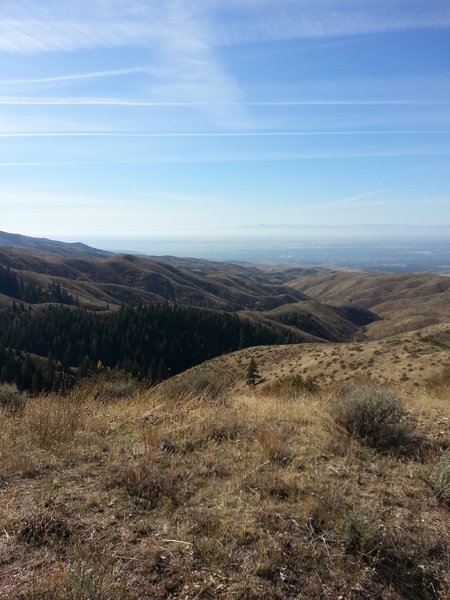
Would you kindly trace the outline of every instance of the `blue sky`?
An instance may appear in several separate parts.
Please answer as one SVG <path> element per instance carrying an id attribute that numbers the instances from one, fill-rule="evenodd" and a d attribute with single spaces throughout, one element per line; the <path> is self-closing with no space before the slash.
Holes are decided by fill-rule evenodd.
<path id="1" fill-rule="evenodd" d="M 53 0 L 0 0 L 0 229 L 32 235 L 91 237 L 148 235 L 259 225 L 327 225 L 376 224 L 441 225 L 450 222 L 450 5 L 447 0 L 194 0 L 76 0 L 70 3 Z"/>

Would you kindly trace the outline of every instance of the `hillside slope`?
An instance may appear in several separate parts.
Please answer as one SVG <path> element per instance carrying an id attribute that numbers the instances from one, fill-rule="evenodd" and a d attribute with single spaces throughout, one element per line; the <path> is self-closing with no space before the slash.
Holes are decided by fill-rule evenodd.
<path id="1" fill-rule="evenodd" d="M 225 373 L 233 382 L 233 389 L 242 393 L 246 388 L 245 376 L 250 359 L 254 360 L 261 375 L 257 389 L 277 384 L 279 380 L 290 379 L 294 387 L 307 380 L 316 387 L 340 386 L 355 380 L 370 380 L 381 385 L 401 385 L 421 388 L 427 380 L 436 376 L 445 369 L 450 369 L 450 325 L 433 325 L 420 331 L 408 332 L 380 340 L 340 343 L 313 343 L 249 348 L 219 357 L 193 369 L 198 373 L 205 369 L 220 376 Z"/>
<path id="2" fill-rule="evenodd" d="M 123 304 L 140 304 L 173 302 L 213 310 L 239 311 L 242 315 L 292 328 L 306 340 L 310 338 L 337 341 L 352 339 L 361 325 L 377 320 L 377 315 L 355 306 L 348 308 L 340 306 L 336 307 L 313 300 L 301 292 L 286 284 L 298 270 L 265 271 L 250 265 L 241 265 L 165 257 L 158 259 L 128 255 L 114 255 L 93 259 L 78 256 L 62 257 L 49 257 L 20 252 L 16 249 L 0 248 L 0 261 L 19 282 L 22 287 L 31 286 L 39 290 L 44 290 L 56 284 L 81 307 L 95 311 L 113 310 Z M 7 299 L 0 286 L 0 304 L 9 305 Z M 15 299 L 25 299 L 16 294 Z M 42 301 L 49 301 L 45 294 Z"/>
<path id="3" fill-rule="evenodd" d="M 350 303 L 369 309 L 384 320 L 373 324 L 367 329 L 371 338 L 376 339 L 405 331 L 410 331 L 435 324 L 450 322 L 450 277 L 429 274 L 406 274 L 367 273 L 356 271 L 332 271 L 325 269 L 308 269 L 289 282 L 289 286 L 321 301 L 333 303 L 337 302 Z"/>
<path id="4" fill-rule="evenodd" d="M 82 255 L 91 258 L 100 258 L 108 255 L 108 252 L 94 248 L 80 242 L 74 243 L 69 243 L 56 241 L 45 238 L 38 238 L 0 231 L 0 247 L 18 250 L 35 255 L 60 257 L 67 256 Z"/>

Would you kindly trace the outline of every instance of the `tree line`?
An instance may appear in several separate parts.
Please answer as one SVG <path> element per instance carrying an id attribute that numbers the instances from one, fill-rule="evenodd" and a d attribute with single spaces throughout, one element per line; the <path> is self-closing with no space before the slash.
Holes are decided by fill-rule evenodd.
<path id="1" fill-rule="evenodd" d="M 0 266 L 0 293 L 23 302 L 34 304 L 50 302 L 59 303 L 67 305 L 75 305 L 77 302 L 74 297 L 61 287 L 59 283 L 55 282 L 50 282 L 46 288 L 42 288 L 31 282 L 25 282 L 12 271 L 8 268 Z"/>
<path id="2" fill-rule="evenodd" d="M 14 381 L 20 389 L 28 389 L 34 392 L 58 388 L 71 382 L 76 375 L 85 376 L 101 367 L 126 371 L 135 377 L 155 383 L 218 355 L 255 345 L 294 343 L 299 341 L 296 335 L 290 331 L 257 323 L 226 312 L 216 312 L 168 303 L 133 307 L 123 306 L 115 312 L 107 314 L 97 314 L 83 309 L 52 305 L 36 311 L 23 311 L 9 322 L 0 338 L 0 381 Z M 36 357 L 47 357 L 46 361 Z"/>

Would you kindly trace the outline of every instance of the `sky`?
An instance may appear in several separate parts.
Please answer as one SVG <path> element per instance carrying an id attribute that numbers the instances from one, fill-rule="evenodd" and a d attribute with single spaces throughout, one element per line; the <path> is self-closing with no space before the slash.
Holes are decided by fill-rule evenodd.
<path id="1" fill-rule="evenodd" d="M 97 236 L 124 237 L 222 231 L 260 226 L 336 226 L 366 224 L 441 225 L 450 223 L 450 3 L 446 0 L 77 0 L 69 3 L 58 0 L 0 0 L 0 230 L 36 236 L 90 238 Z"/>

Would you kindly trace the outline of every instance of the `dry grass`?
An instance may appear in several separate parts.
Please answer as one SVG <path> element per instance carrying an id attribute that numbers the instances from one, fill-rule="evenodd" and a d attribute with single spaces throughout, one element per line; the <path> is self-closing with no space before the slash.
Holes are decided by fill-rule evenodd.
<path id="1" fill-rule="evenodd" d="M 433 393 L 435 395 L 442 398 L 446 397 L 448 398 L 450 394 L 450 366 L 445 366 L 440 372 L 436 373 L 430 377 L 428 379 L 426 382 L 427 386 Z"/>
<path id="2" fill-rule="evenodd" d="M 62 600 L 168 598 L 274 598 L 417 599 L 444 600 L 450 594 L 448 508 L 441 491 L 448 484 L 444 459 L 448 427 L 445 417 L 448 402 L 429 391 L 409 390 L 401 396 L 407 410 L 414 412 L 420 437 L 418 452 L 407 457 L 382 453 L 337 429 L 328 411 L 336 396 L 333 390 L 297 391 L 295 397 L 259 389 L 231 393 L 228 386 L 198 372 L 164 383 L 148 393 L 137 390 L 130 399 L 97 394 L 96 382 L 64 399 L 52 396 L 30 399 L 21 412 L 3 411 L 0 425 L 0 599 L 46 598 Z"/>
<path id="3" fill-rule="evenodd" d="M 245 375 L 249 361 L 253 358 L 262 377 L 261 381 L 256 387 L 261 391 L 265 389 L 270 393 L 289 394 L 294 398 L 296 394 L 329 387 L 334 389 L 358 378 L 369 380 L 380 385 L 391 387 L 401 386 L 429 387 L 434 385 L 433 395 L 448 396 L 449 390 L 445 375 L 450 363 L 450 347 L 448 343 L 450 327 L 447 323 L 428 327 L 423 330 L 400 334 L 374 341 L 355 342 L 335 344 L 304 344 L 284 346 L 274 346 L 250 348 L 214 359 L 208 363 L 208 368 L 211 372 L 221 374 L 226 373 L 232 376 L 232 391 L 246 393 Z"/>
<path id="4" fill-rule="evenodd" d="M 140 387 L 138 382 L 129 375 L 120 371 L 105 369 L 101 375 L 94 376 L 81 382 L 79 389 L 79 393 L 86 398 L 90 398 L 98 402 L 112 402 L 132 398 L 140 393 Z"/>
<path id="5" fill-rule="evenodd" d="M 300 374 L 291 375 L 281 378 L 269 383 L 263 388 L 265 393 L 278 396 L 283 395 L 295 401 L 300 396 L 306 393 L 313 393 L 317 392 L 319 387 L 314 377 L 310 376 L 305 377 Z"/>
<path id="6" fill-rule="evenodd" d="M 227 375 L 226 371 L 216 371 L 204 366 L 192 368 L 180 376 L 176 376 L 165 382 L 162 387 L 163 391 L 164 399 L 179 402 L 185 402 L 193 399 L 197 402 L 205 399 L 209 402 L 216 402 L 225 401 L 232 385 L 234 378 Z"/>

